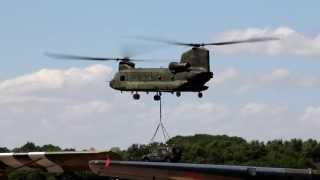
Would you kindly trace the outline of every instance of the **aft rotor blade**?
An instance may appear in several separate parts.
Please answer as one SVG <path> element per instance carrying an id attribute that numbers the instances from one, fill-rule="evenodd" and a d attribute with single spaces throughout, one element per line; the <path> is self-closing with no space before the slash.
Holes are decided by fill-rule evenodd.
<path id="1" fill-rule="evenodd" d="M 167 40 L 166 39 L 154 38 L 139 36 L 134 38 L 148 41 L 152 41 L 164 43 L 173 45 L 184 46 L 198 47 L 209 46 L 213 45 L 214 46 L 229 45 L 233 44 L 246 43 L 250 43 L 268 41 L 279 40 L 279 38 L 273 37 L 260 37 L 252 38 L 241 40 L 226 41 L 210 43 L 187 43 L 175 41 Z"/>
<path id="2" fill-rule="evenodd" d="M 175 41 L 166 39 L 156 38 L 148 37 L 140 36 L 136 36 L 132 38 L 134 38 L 140 40 L 148 41 L 159 42 L 167 44 L 175 45 L 184 46 L 193 46 L 193 43 L 187 43 Z"/>
<path id="3" fill-rule="evenodd" d="M 250 43 L 259 42 L 270 41 L 279 40 L 279 38 L 271 37 L 261 37 L 259 38 L 251 38 L 242 40 L 226 41 L 221 42 L 209 43 L 200 44 L 201 46 L 216 45 L 214 46 L 227 45 L 243 43 Z"/>

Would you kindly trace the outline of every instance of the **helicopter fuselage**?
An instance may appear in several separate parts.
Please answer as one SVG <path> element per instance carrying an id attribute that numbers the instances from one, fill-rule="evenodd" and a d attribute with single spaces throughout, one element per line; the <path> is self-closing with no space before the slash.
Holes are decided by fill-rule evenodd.
<path id="1" fill-rule="evenodd" d="M 173 62 L 169 63 L 168 68 L 135 68 L 135 63 L 128 61 L 123 61 L 119 62 L 119 71 L 115 74 L 114 78 L 110 82 L 110 87 L 117 90 L 122 91 L 129 91 L 134 92 L 134 99 L 140 99 L 138 92 L 156 92 L 154 99 L 159 100 L 162 92 L 167 92 L 176 93 L 178 97 L 181 95 L 181 92 L 198 92 L 198 97 L 202 98 L 202 91 L 209 89 L 205 84 L 213 77 L 213 73 L 210 71 L 209 58 L 209 51 L 206 49 L 201 47 L 199 48 L 193 48 L 183 54 L 180 62 Z"/>
<path id="2" fill-rule="evenodd" d="M 117 90 L 124 91 L 128 91 L 137 92 L 141 91 L 146 92 L 183 92 L 187 91 L 192 92 L 200 92 L 208 89 L 208 86 L 205 86 L 205 83 L 209 81 L 213 77 L 213 73 L 205 71 L 198 69 L 191 69 L 179 72 L 175 72 L 167 68 L 133 68 L 135 69 L 122 70 L 116 73 L 114 77 L 110 83 L 110 87 Z"/>

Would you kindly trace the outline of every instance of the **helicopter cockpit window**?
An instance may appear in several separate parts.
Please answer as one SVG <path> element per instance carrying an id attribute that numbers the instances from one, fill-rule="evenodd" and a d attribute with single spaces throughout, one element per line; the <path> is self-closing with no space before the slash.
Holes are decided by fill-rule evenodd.
<path id="1" fill-rule="evenodd" d="M 120 76 L 120 81 L 124 81 L 125 80 L 125 76 L 121 75 L 123 76 Z"/>

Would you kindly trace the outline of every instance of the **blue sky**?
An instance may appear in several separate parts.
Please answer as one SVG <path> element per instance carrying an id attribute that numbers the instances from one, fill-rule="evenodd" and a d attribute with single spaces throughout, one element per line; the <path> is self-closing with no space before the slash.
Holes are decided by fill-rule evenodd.
<path id="1" fill-rule="evenodd" d="M 157 105 L 152 102 L 152 96 L 146 96 L 137 104 L 128 104 L 125 108 L 133 108 L 133 112 L 143 111 L 139 115 L 117 116 L 118 111 L 109 107 L 117 108 L 120 102 L 125 103 L 132 101 L 130 95 L 122 95 L 106 87 L 104 81 L 113 77 L 108 68 L 116 69 L 118 64 L 106 63 L 101 67 L 91 62 L 63 61 L 48 59 L 43 52 L 56 52 L 98 56 L 120 56 L 124 45 L 144 47 L 157 50 L 137 56 L 141 58 L 176 59 L 188 48 L 167 46 L 133 40 L 127 37 L 139 35 L 154 37 L 161 37 L 188 42 L 193 41 L 210 41 L 229 38 L 228 33 L 240 33 L 239 40 L 253 32 L 265 30 L 264 35 L 276 35 L 281 30 L 286 32 L 284 41 L 279 44 L 257 45 L 237 45 L 241 48 L 233 47 L 216 48 L 211 53 L 211 66 L 215 73 L 215 78 L 202 100 L 197 99 L 195 94 L 188 94 L 179 99 L 166 94 L 165 102 L 168 107 L 167 115 L 172 134 L 190 134 L 198 132 L 211 133 L 222 133 L 243 136 L 249 139 L 297 138 L 320 137 L 315 133 L 304 133 L 296 129 L 304 119 L 309 126 L 305 130 L 313 132 L 314 123 L 320 125 L 315 121 L 320 113 L 319 97 L 318 93 L 320 81 L 319 65 L 320 49 L 320 26 L 318 22 L 320 2 L 315 0 L 303 1 L 293 0 L 273 1 L 233 1 L 229 0 L 221 1 L 149 1 L 145 0 L 135 1 L 49 1 L 31 0 L 29 1 L 3 1 L 0 7 L 0 57 L 2 63 L 0 67 L 0 105 L 12 108 L 15 112 L 31 103 L 35 106 L 47 106 L 55 109 L 46 111 L 47 117 L 33 109 L 28 109 L 35 113 L 28 117 L 26 110 L 20 112 L 20 116 L 7 116 L 7 112 L 0 110 L 0 115 L 9 122 L 2 126 L 12 130 L 23 121 L 27 123 L 33 117 L 40 121 L 31 120 L 31 127 L 44 128 L 53 121 L 75 117 L 67 113 L 66 117 L 55 117 L 57 113 L 62 115 L 71 108 L 80 109 L 93 106 L 94 112 L 106 110 L 107 118 L 111 113 L 113 118 L 122 122 L 114 122 L 113 127 L 128 126 L 127 119 L 131 118 L 135 128 L 152 128 L 155 122 L 146 120 L 156 111 Z M 57 139 L 53 139 L 44 131 L 31 135 L 25 135 L 27 131 L 21 130 L 22 136 L 0 141 L 0 146 L 8 144 L 12 146 L 30 140 L 40 143 L 50 142 L 78 147 L 87 147 L 81 143 L 81 132 L 99 129 L 104 122 L 100 122 L 86 128 L 82 127 L 83 122 L 104 117 L 98 115 L 80 121 L 79 128 L 71 129 L 79 136 L 79 141 L 72 142 L 67 139 L 61 142 Z M 247 110 L 259 111 L 261 115 L 247 118 L 260 119 L 251 129 L 253 130 L 270 119 L 284 119 L 283 124 L 290 123 L 289 118 L 297 117 L 289 128 L 283 127 L 278 129 L 284 133 L 270 131 L 280 125 L 278 120 L 275 126 L 271 123 L 264 134 L 251 134 L 240 128 L 245 123 L 240 117 L 246 115 Z M 183 122 L 183 118 L 189 118 L 184 112 L 199 108 L 190 106 L 199 106 L 217 123 L 210 130 L 202 127 L 192 129 L 192 121 L 180 130 L 173 125 Z M 152 132 L 146 132 L 127 140 L 124 136 L 118 140 L 119 146 L 124 147 L 134 141 L 145 142 L 145 137 Z M 103 137 L 115 136 L 116 132 L 108 134 L 98 133 L 92 146 L 105 147 Z M 137 66 L 167 66 L 170 60 L 161 62 L 146 62 Z M 59 108 L 46 101 L 50 99 L 68 99 Z M 88 76 L 95 79 L 92 84 L 73 84 Z M 78 92 L 79 100 L 74 100 L 72 89 Z M 95 109 L 98 101 L 105 109 Z M 52 129 L 59 128 L 61 124 L 51 124 Z M 8 88 L 21 89 L 21 92 L 9 91 Z M 270 113 L 272 117 L 263 117 L 263 113 Z M 215 115 L 221 113 L 221 118 L 214 119 Z M 93 91 L 92 95 L 80 89 Z M 61 77 L 66 84 L 60 86 Z M 16 99 L 29 99 L 18 103 Z M 77 72 L 73 72 L 71 68 L 78 68 Z M 195 114 L 189 117 L 201 118 Z M 5 99 L 9 93 L 11 99 Z M 85 69 L 92 67 L 95 71 Z M 176 112 L 184 114 L 179 117 Z M 76 104 L 84 104 L 80 108 Z M 232 125 L 239 128 L 231 129 Z M 101 103 L 105 99 L 107 104 Z M 102 88 L 97 90 L 91 87 Z M 140 122 L 146 123 L 143 127 Z M 45 95 L 47 99 L 41 99 Z M 100 72 L 106 73 L 101 76 Z"/>
<path id="2" fill-rule="evenodd" d="M 0 46 L 2 59 L 7 59 L 2 63 L 1 76 L 6 77 L 23 73 L 45 67 L 66 67 L 71 63 L 51 62 L 43 55 L 43 51 L 59 51 L 83 54 L 104 55 L 118 55 L 121 48 L 128 41 L 127 36 L 139 35 L 167 37 L 185 41 L 208 41 L 213 35 L 227 30 L 251 27 L 272 27 L 287 26 L 311 35 L 319 32 L 320 28 L 314 20 L 318 14 L 319 1 L 304 2 L 300 1 L 243 1 L 239 2 L 231 1 L 195 1 L 191 2 L 171 1 L 116 1 L 112 2 L 106 1 L 69 1 L 65 2 L 59 1 L 32 1 L 23 2 L 12 1 L 3 3 L 0 8 L 1 32 L 0 37 L 2 42 Z M 178 48 L 170 48 L 169 50 L 161 52 L 161 58 L 177 58 L 182 50 Z M 223 62 L 217 61 L 217 66 L 230 64 L 230 62 Z M 80 66 L 87 63 L 76 62 L 71 65 Z M 244 66 L 248 64 L 239 60 L 237 64 Z M 233 58 L 229 56 L 224 58 Z M 273 62 L 276 64 L 282 62 Z"/>

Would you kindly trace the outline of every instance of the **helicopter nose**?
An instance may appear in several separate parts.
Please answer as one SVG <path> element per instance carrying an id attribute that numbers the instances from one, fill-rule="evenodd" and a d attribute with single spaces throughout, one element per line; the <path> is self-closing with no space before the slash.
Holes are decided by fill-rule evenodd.
<path id="1" fill-rule="evenodd" d="M 112 80 L 109 82 L 109 86 L 112 87 L 113 87 L 114 83 L 114 80 Z"/>

